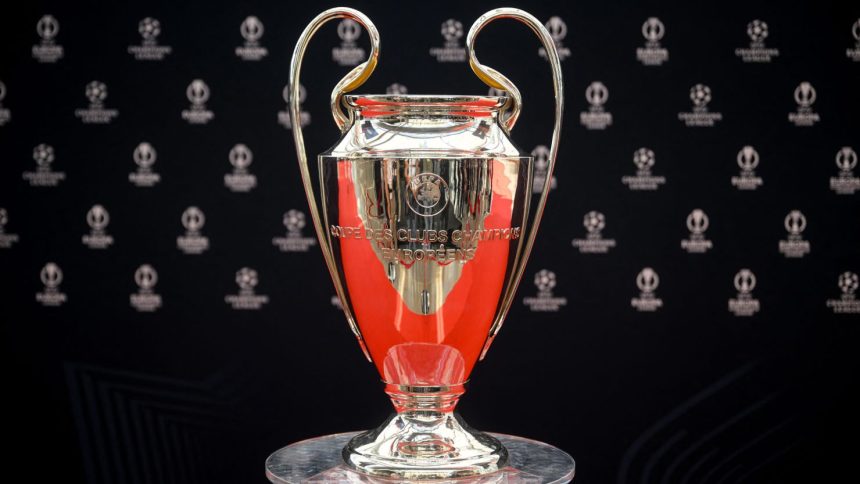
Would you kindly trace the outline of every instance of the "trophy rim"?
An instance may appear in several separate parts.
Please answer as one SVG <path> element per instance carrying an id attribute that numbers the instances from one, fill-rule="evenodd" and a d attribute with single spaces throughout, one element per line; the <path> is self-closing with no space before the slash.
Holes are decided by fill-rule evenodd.
<path id="1" fill-rule="evenodd" d="M 459 109 L 468 108 L 495 111 L 504 106 L 509 100 L 509 96 L 460 95 L 438 94 L 352 94 L 344 96 L 346 104 L 351 107 L 359 109 L 385 107 L 393 108 L 402 107 L 425 107 Z"/>

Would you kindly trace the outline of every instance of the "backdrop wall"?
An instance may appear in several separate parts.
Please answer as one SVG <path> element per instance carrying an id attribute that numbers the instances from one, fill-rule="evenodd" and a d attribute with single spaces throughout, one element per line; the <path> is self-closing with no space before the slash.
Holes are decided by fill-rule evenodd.
<path id="1" fill-rule="evenodd" d="M 577 483 L 835 482 L 857 457 L 835 441 L 856 436 L 858 312 L 860 151 L 860 5 L 820 2 L 775 6 L 756 2 L 624 6 L 614 2 L 507 2 L 546 20 L 564 58 L 566 112 L 554 192 L 514 307 L 486 362 L 479 364 L 459 409 L 474 427 L 548 440 L 577 458 Z M 270 452 L 297 439 L 378 425 L 390 408 L 373 367 L 365 362 L 337 306 L 307 215 L 283 98 L 292 48 L 307 22 L 332 2 L 259 2 L 162 4 L 141 1 L 107 6 L 74 2 L 28 2 L 0 15 L 0 289 L 8 453 L 5 467 L 72 483 L 263 483 L 263 461 Z M 487 94 L 464 61 L 464 31 L 495 2 L 350 2 L 373 19 L 383 37 L 380 67 L 361 92 Z M 549 69 L 532 34 L 517 22 L 497 22 L 478 41 L 481 61 L 508 75 L 524 93 L 525 111 L 512 137 L 541 163 L 551 131 L 552 97 Z M 311 155 L 323 151 L 338 139 L 326 102 L 334 83 L 368 52 L 367 35 L 354 25 L 332 23 L 314 38 L 303 73 L 305 133 Z"/>

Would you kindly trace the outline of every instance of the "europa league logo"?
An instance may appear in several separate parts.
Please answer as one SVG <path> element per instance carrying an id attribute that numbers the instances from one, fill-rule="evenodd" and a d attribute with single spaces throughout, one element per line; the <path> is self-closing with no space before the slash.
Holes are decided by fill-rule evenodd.
<path id="1" fill-rule="evenodd" d="M 110 220 L 109 214 L 103 206 L 99 205 L 95 205 L 87 212 L 87 222 L 92 229 L 98 231 L 106 228 Z"/>
<path id="2" fill-rule="evenodd" d="M 737 162 L 740 168 L 746 171 L 752 171 L 759 165 L 759 155 L 755 149 L 751 146 L 744 146 L 738 153 L 737 158 Z"/>
<path id="3" fill-rule="evenodd" d="M 240 26 L 240 33 L 245 40 L 249 42 L 256 42 L 261 38 L 264 32 L 264 28 L 262 23 L 256 16 L 248 16 L 242 23 Z"/>
<path id="4" fill-rule="evenodd" d="M 203 105 L 209 98 L 209 88 L 203 80 L 195 79 L 188 85 L 186 92 L 187 98 L 195 105 Z"/>
<path id="5" fill-rule="evenodd" d="M 59 23 L 52 15 L 44 15 L 37 23 L 36 29 L 39 36 L 43 39 L 47 41 L 54 39 L 59 31 Z"/>
<path id="6" fill-rule="evenodd" d="M 662 39 L 665 33 L 665 29 L 663 24 L 657 17 L 650 17 L 642 24 L 642 33 L 645 39 L 649 42 L 656 42 Z"/>
<path id="7" fill-rule="evenodd" d="M 57 264 L 50 262 L 43 267 L 40 273 L 40 279 L 46 288 L 57 288 L 63 280 L 63 275 L 62 271 Z"/>
<path id="8" fill-rule="evenodd" d="M 856 166 L 858 161 L 856 152 L 850 147 L 842 147 L 837 153 L 835 161 L 838 168 L 843 171 L 851 171 Z"/>
<path id="9" fill-rule="evenodd" d="M 251 150 L 245 144 L 237 144 L 229 151 L 229 160 L 232 166 L 238 169 L 245 169 L 252 163 L 253 157 Z"/>
<path id="10" fill-rule="evenodd" d="M 702 209 L 694 209 L 688 216 L 686 222 L 687 226 L 691 233 L 701 235 L 706 231 L 709 225 L 709 221 L 708 217 Z"/>
<path id="11" fill-rule="evenodd" d="M 553 16 L 548 20 L 546 24 L 546 28 L 555 42 L 558 43 L 565 39 L 568 30 L 566 24 L 561 18 L 557 16 Z"/>
<path id="12" fill-rule="evenodd" d="M 338 36 L 345 42 L 351 43 L 356 41 L 360 37 L 361 31 L 360 26 L 354 21 L 350 19 L 345 19 L 340 22 L 337 28 Z"/>
<path id="13" fill-rule="evenodd" d="M 734 278 L 734 287 L 742 294 L 750 294 L 756 285 L 756 278 L 751 270 L 744 268 L 737 273 Z"/>
<path id="14" fill-rule="evenodd" d="M 181 219 L 183 226 L 188 230 L 192 232 L 197 232 L 205 225 L 205 217 L 203 213 L 199 208 L 193 206 L 187 208 L 183 213 Z"/>
<path id="15" fill-rule="evenodd" d="M 806 217 L 798 210 L 793 210 L 785 217 L 784 226 L 788 232 L 793 235 L 798 235 L 804 231 L 806 227 Z"/>
<path id="16" fill-rule="evenodd" d="M 653 293 L 659 285 L 659 278 L 655 270 L 649 267 L 645 267 L 637 276 L 636 281 L 637 287 L 644 293 Z"/>
<path id="17" fill-rule="evenodd" d="M 137 269 L 134 275 L 135 282 L 142 290 L 151 290 L 156 284 L 158 280 L 158 275 L 154 268 L 148 264 L 144 264 Z"/>
<path id="18" fill-rule="evenodd" d="M 816 101 L 816 92 L 811 83 L 805 81 L 800 83 L 794 92 L 794 98 L 797 104 L 802 107 L 809 107 Z"/>
<path id="19" fill-rule="evenodd" d="M 146 142 L 141 142 L 135 149 L 133 153 L 133 158 L 136 164 L 142 168 L 147 168 L 151 166 L 155 163 L 157 155 L 156 151 L 150 143 Z"/>
<path id="20" fill-rule="evenodd" d="M 587 101 L 593 106 L 602 106 L 608 100 L 608 90 L 604 84 L 598 81 L 594 81 L 587 88 L 585 94 Z"/>

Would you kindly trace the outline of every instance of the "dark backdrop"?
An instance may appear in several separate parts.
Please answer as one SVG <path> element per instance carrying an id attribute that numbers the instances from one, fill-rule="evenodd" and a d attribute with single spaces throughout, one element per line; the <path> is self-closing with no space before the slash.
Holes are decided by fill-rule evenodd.
<path id="1" fill-rule="evenodd" d="M 857 308 L 855 274 L 860 271 L 857 194 L 837 194 L 829 182 L 838 176 L 849 189 L 858 168 L 841 173 L 835 159 L 850 168 L 852 157 L 842 147 L 860 148 L 860 64 L 857 59 L 860 5 L 817 2 L 766 5 L 762 2 L 642 5 L 583 2 L 511 2 L 545 21 L 554 15 L 570 56 L 563 61 L 567 102 L 556 184 L 531 261 L 507 323 L 486 361 L 478 365 L 460 410 L 478 428 L 527 436 L 556 444 L 578 459 L 577 483 L 843 482 L 856 473 L 858 313 L 836 313 Z M 4 407 L 4 473 L 21 472 L 37 480 L 97 483 L 263 483 L 263 461 L 270 452 L 300 438 L 376 426 L 390 410 L 374 369 L 365 361 L 332 298 L 333 290 L 316 246 L 305 252 L 282 252 L 272 238 L 288 236 L 281 218 L 290 209 L 306 212 L 290 132 L 278 122 L 292 47 L 306 23 L 331 2 L 132 3 L 96 4 L 57 1 L 8 4 L 0 18 L 0 228 L 0 266 Z M 464 63 L 439 63 L 428 51 L 444 44 L 439 25 L 452 18 L 467 26 L 495 2 L 352 2 L 375 21 L 383 41 L 380 67 L 361 92 L 382 92 L 397 82 L 413 93 L 487 93 Z M 531 33 L 520 24 L 501 22 L 488 27 L 479 42 L 480 59 L 511 77 L 525 94 L 525 112 L 512 136 L 526 150 L 548 143 L 552 100 L 548 68 Z M 348 70 L 332 61 L 332 49 L 343 43 L 333 22 L 313 42 L 304 71 L 310 153 L 320 153 L 338 138 L 326 107 L 330 88 Z M 257 186 L 244 194 L 225 187 L 224 176 L 235 172 L 227 153 L 239 143 L 251 149 Z M 177 248 L 177 237 L 188 235 L 181 216 L 190 205 L 204 212 L 208 251 L 192 256 Z M 579 114 L 590 110 L 584 90 L 596 80 L 606 87 L 612 124 L 603 130 L 584 127 Z M 632 154 L 642 146 L 655 152 L 651 176 L 666 178 L 657 190 L 630 190 L 621 177 L 637 175 Z M 257 271 L 254 295 L 269 297 L 259 310 L 234 310 L 224 296 L 240 294 L 235 275 L 243 266 Z M 206 82 L 213 119 L 205 125 L 190 125 L 180 114 L 192 105 L 185 90 L 195 78 Z M 158 20 L 157 46 L 172 48 L 161 60 L 136 60 L 128 47 L 143 45 L 138 23 L 147 16 Z M 710 89 L 706 116 L 722 115 L 713 127 L 687 127 L 678 114 L 694 111 L 689 92 L 698 83 Z M 766 22 L 771 62 L 746 63 L 735 50 L 751 48 L 747 28 L 755 20 Z M 606 254 L 582 253 L 572 240 L 587 239 L 582 217 L 593 209 L 605 217 L 598 245 L 616 241 Z M 240 23 L 253 14 L 266 29 L 254 48 L 268 49 L 261 61 L 240 59 Z M 157 185 L 137 187 L 128 176 L 141 171 L 132 154 L 142 141 L 156 149 Z M 740 190 L 730 181 L 741 174 L 737 155 L 747 145 L 758 153 L 757 190 Z M 642 24 L 654 16 L 664 26 L 646 29 L 669 54 L 660 66 L 646 66 L 635 57 L 646 44 Z M 705 253 L 689 253 L 680 243 L 692 236 L 685 220 L 695 208 L 706 213 Z M 788 119 L 810 98 L 818 123 L 800 128 Z M 85 87 L 96 79 L 108 90 L 101 106 L 90 106 Z M 41 144 L 51 145 L 54 160 L 40 173 L 32 153 Z M 146 292 L 148 272 L 133 276 L 143 263 L 156 269 L 158 282 Z M 739 299 L 755 314 L 741 317 L 729 310 L 730 299 Z M 555 283 L 536 288 L 533 277 L 542 269 L 553 273 Z M 782 241 L 810 251 L 797 259 L 780 252 Z M 286 244 L 295 249 L 313 232 L 308 224 Z M 86 124 L 81 117 L 111 115 L 119 112 L 108 124 Z M 34 45 L 43 60 L 62 45 L 63 57 L 53 63 L 34 58 Z M 646 313 L 633 305 L 658 299 L 663 306 Z M 162 299 L 154 312 L 138 310 L 156 294 Z M 356 46 L 367 49 L 364 32 Z"/>

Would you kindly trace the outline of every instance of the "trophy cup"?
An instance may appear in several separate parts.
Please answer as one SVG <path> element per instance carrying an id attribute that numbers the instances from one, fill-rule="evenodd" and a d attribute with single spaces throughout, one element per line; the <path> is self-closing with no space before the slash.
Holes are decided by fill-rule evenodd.
<path id="1" fill-rule="evenodd" d="M 302 180 L 321 249 L 348 322 L 368 360 L 376 366 L 396 412 L 377 429 L 354 435 L 339 434 L 294 444 L 273 454 L 267 462 L 267 475 L 272 482 L 317 482 L 296 469 L 303 465 L 322 471 L 318 463 L 309 463 L 306 456 L 335 441 L 342 449 L 339 463 L 354 477 L 317 480 L 369 482 L 376 478 L 413 480 L 476 478 L 483 482 L 513 482 L 492 478 L 505 469 L 531 465 L 531 482 L 567 482 L 573 477 L 573 459 L 549 445 L 510 436 L 498 437 L 469 428 L 454 410 L 475 363 L 485 356 L 509 309 L 526 264 L 546 202 L 556 160 L 562 118 L 563 92 L 560 63 L 553 39 L 542 24 L 530 14 L 513 8 L 494 9 L 477 19 L 466 36 L 471 69 L 484 83 L 507 94 L 501 97 L 424 95 L 347 95 L 365 82 L 377 64 L 381 40 L 375 26 L 364 14 L 349 8 L 334 8 L 321 13 L 303 31 L 294 52 L 290 72 L 290 113 Z M 540 39 L 552 69 L 555 98 L 555 119 L 547 173 L 537 207 L 531 207 L 533 158 L 516 147 L 508 137 L 521 112 L 521 92 L 503 74 L 477 61 L 474 46 L 477 35 L 489 23 L 500 18 L 515 19 L 527 25 Z M 348 18 L 367 29 L 371 45 L 369 58 L 349 72 L 333 89 L 329 107 L 342 136 L 332 148 L 318 156 L 319 196 L 315 192 L 302 135 L 299 99 L 301 65 L 309 40 L 326 21 Z M 519 465 L 505 447 L 518 448 Z M 556 476 L 540 477 L 554 464 Z"/>

